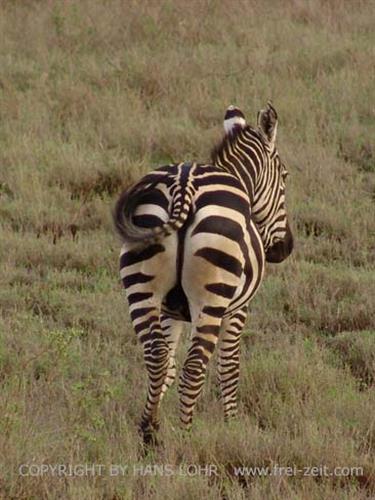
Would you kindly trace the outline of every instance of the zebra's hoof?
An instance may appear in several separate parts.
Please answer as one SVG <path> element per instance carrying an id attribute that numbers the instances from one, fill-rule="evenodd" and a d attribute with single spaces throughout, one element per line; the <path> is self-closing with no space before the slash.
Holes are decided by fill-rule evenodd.
<path id="1" fill-rule="evenodd" d="M 155 447 L 159 446 L 160 443 L 156 435 L 155 431 L 149 431 L 143 433 L 143 444 L 147 447 Z"/>
<path id="2" fill-rule="evenodd" d="M 139 433 L 142 439 L 145 451 L 146 451 L 151 448 L 153 448 L 159 446 L 160 444 L 159 440 L 157 438 L 157 432 L 159 427 L 158 425 L 152 426 L 141 424 L 139 428 Z"/>

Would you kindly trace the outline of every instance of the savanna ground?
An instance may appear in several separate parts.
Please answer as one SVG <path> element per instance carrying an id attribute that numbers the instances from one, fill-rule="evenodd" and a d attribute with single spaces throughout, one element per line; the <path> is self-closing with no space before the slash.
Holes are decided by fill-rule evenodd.
<path id="1" fill-rule="evenodd" d="M 2 1 L 0 5 L 0 260 L 0 330 L 1 411 L 0 416 L 0 496 L 6 499 L 74 498 L 87 499 L 157 498 L 349 499 L 375 498 L 375 159 L 374 2 L 316 1 L 283 2 L 198 0 L 190 1 Z M 161 447 L 143 459 L 136 428 L 145 398 L 145 373 L 141 351 L 131 328 L 118 274 L 119 242 L 112 228 L 111 209 L 121 188 L 155 166 L 174 160 L 208 160 L 211 147 L 221 138 L 223 112 L 230 103 L 239 105 L 253 124 L 258 110 L 271 98 L 279 113 L 279 151 L 289 167 L 288 205 L 296 238 L 296 251 L 283 265 L 267 267 L 266 280 L 251 306 L 250 318 L 243 337 L 239 421 L 224 426 L 212 365 L 190 437 L 179 434 L 176 386 L 167 395 L 162 408 Z M 289 467 L 359 467 L 362 471 L 340 476 L 235 476 L 234 466 L 275 466 Z M 75 477 L 30 474 L 31 469 L 19 469 L 21 464 L 104 464 L 105 473 Z M 133 465 L 168 465 L 174 472 L 189 465 L 216 465 L 218 474 L 144 476 L 134 473 Z M 109 464 L 129 465 L 128 473 L 110 477 Z M 179 359 L 187 347 L 187 335 Z"/>

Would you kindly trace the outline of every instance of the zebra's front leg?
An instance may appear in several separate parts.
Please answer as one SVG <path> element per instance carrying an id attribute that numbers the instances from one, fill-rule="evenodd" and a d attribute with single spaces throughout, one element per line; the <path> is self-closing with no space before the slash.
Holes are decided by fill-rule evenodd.
<path id="1" fill-rule="evenodd" d="M 247 305 L 244 308 L 224 320 L 221 329 L 219 344 L 218 361 L 217 371 L 224 411 L 224 416 L 225 420 L 229 420 L 237 415 L 237 396 L 240 367 L 240 340 L 242 331 L 246 320 L 247 312 Z"/>
<path id="2" fill-rule="evenodd" d="M 205 379 L 207 365 L 214 351 L 218 338 L 222 317 L 213 317 L 205 314 L 201 314 L 198 323 L 193 330 L 192 343 L 187 355 L 180 378 L 179 388 L 180 402 L 180 417 L 182 428 L 186 430 L 190 429 L 195 406 L 202 389 Z"/>

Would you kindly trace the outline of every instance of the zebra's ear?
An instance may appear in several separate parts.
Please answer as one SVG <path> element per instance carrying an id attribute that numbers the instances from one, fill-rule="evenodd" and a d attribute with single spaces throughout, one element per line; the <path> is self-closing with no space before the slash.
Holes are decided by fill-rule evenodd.
<path id="1" fill-rule="evenodd" d="M 224 119 L 224 129 L 226 134 L 233 134 L 236 130 L 244 128 L 246 126 L 246 122 L 245 117 L 241 110 L 234 106 L 230 105 L 227 110 Z"/>
<path id="2" fill-rule="evenodd" d="M 267 104 L 267 108 L 262 110 L 258 112 L 257 122 L 259 127 L 262 132 L 266 137 L 272 146 L 274 145 L 276 138 L 277 131 L 278 119 L 277 113 L 275 109 L 272 105 L 270 101 Z"/>

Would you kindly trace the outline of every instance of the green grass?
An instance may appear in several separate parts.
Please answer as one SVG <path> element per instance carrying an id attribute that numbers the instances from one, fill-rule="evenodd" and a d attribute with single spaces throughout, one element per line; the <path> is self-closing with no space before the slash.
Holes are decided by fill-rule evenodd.
<path id="1" fill-rule="evenodd" d="M 373 65 L 375 12 L 371 1 L 282 2 L 198 0 L 46 2 L 3 1 L 0 6 L 0 289 L 0 498 L 42 498 L 119 499 L 144 498 L 361 499 L 375 496 L 375 318 L 375 125 Z M 111 210 L 121 189 L 153 167 L 170 161 L 207 160 L 215 143 L 221 138 L 223 116 L 229 103 L 241 106 L 251 124 L 268 99 L 272 99 L 280 117 L 279 152 L 288 165 L 288 206 L 296 239 L 296 251 L 283 265 L 267 268 L 265 282 L 251 305 L 248 324 L 243 336 L 239 421 L 223 425 L 213 361 L 190 435 L 179 432 L 176 386 L 168 393 L 162 407 L 161 446 L 144 459 L 136 429 L 147 391 L 142 355 L 131 327 L 118 274 L 119 242 L 112 229 Z M 363 472 L 346 476 L 235 476 L 234 466 L 272 467 L 276 464 L 285 467 L 361 467 Z M 78 477 L 20 475 L 19 464 L 103 464 L 105 473 Z M 168 465 L 181 473 L 148 475 L 134 473 L 134 466 Z M 189 465 L 215 465 L 218 474 L 186 474 Z M 109 465 L 128 465 L 127 473 L 110 476 Z M 187 334 L 177 356 L 181 365 L 188 343 Z"/>

